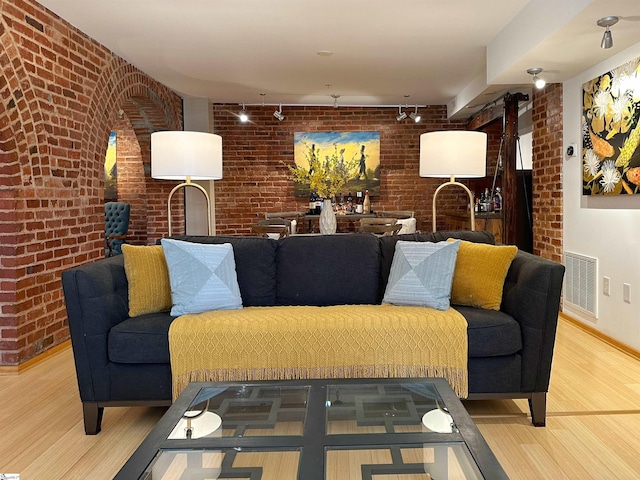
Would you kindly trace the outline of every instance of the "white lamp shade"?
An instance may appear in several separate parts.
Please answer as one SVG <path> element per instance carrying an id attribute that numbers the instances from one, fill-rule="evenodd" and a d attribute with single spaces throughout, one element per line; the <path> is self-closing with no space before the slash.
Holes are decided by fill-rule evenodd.
<path id="1" fill-rule="evenodd" d="M 439 131 L 420 134 L 420 177 L 442 177 L 447 178 L 452 176 L 465 178 L 484 177 L 486 173 L 487 134 L 483 132 L 469 131 Z"/>
<path id="2" fill-rule="evenodd" d="M 151 134 L 151 176 L 156 179 L 175 180 L 185 180 L 188 176 L 193 180 L 218 180 L 223 178 L 222 169 L 222 138 L 218 135 L 203 132 L 181 131 L 160 131 Z"/>

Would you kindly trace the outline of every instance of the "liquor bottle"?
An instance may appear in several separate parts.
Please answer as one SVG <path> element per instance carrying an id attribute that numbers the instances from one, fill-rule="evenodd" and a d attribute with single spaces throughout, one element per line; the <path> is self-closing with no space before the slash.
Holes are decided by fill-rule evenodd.
<path id="1" fill-rule="evenodd" d="M 496 192 L 494 198 L 494 211 L 499 212 L 502 210 L 502 198 L 501 189 L 500 187 L 496 187 Z"/>
<path id="2" fill-rule="evenodd" d="M 356 205 L 356 213 L 358 214 L 362 214 L 363 212 L 363 199 L 362 192 L 358 191 L 356 195 L 357 196 Z"/>
<path id="3" fill-rule="evenodd" d="M 353 202 L 353 198 L 351 192 L 348 193 L 347 202 L 347 213 L 353 213 L 354 207 Z"/>
<path id="4" fill-rule="evenodd" d="M 368 215 L 371 211 L 371 207 L 370 198 L 368 190 L 366 190 L 364 199 L 363 204 L 363 213 Z"/>
<path id="5" fill-rule="evenodd" d="M 493 209 L 493 202 L 488 187 L 486 187 L 484 193 L 484 212 L 491 212 Z"/>
<path id="6" fill-rule="evenodd" d="M 315 200 L 315 195 L 313 191 L 310 192 L 309 203 L 309 214 L 314 214 L 316 213 L 315 210 L 316 205 Z"/>

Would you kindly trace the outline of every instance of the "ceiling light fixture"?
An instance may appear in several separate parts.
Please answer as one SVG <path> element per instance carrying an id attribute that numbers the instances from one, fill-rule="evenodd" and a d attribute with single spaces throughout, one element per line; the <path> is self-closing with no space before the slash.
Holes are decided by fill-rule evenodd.
<path id="1" fill-rule="evenodd" d="M 239 115 L 239 118 L 241 122 L 246 123 L 249 119 L 249 117 L 247 113 L 245 108 L 245 104 L 243 102 L 242 106 L 242 110 Z"/>
<path id="2" fill-rule="evenodd" d="M 415 123 L 416 123 L 420 122 L 421 118 L 421 115 L 418 114 L 418 107 L 416 103 L 415 110 L 415 111 L 409 115 L 411 119 L 413 119 Z"/>
<path id="3" fill-rule="evenodd" d="M 333 108 L 334 107 L 336 110 L 338 107 L 338 98 L 340 98 L 340 95 L 338 94 L 332 94 L 331 96 L 334 100 Z"/>
<path id="4" fill-rule="evenodd" d="M 277 120 L 282 121 L 286 118 L 285 117 L 282 113 L 282 105 L 280 104 L 278 110 L 274 111 L 273 115 Z"/>
<path id="5" fill-rule="evenodd" d="M 407 118 L 407 114 L 404 112 L 402 112 L 402 107 L 403 106 L 399 105 L 398 110 L 399 110 L 399 114 L 397 115 L 396 120 L 399 122 Z"/>
<path id="6" fill-rule="evenodd" d="M 533 82 L 534 84 L 537 89 L 541 89 L 546 85 L 546 81 L 538 76 L 543 70 L 542 68 L 536 67 L 535 68 L 531 68 L 527 70 L 527 73 L 533 76 Z"/>
<path id="7" fill-rule="evenodd" d="M 606 49 L 613 47 L 613 41 L 611 32 L 610 27 L 616 24 L 620 19 L 616 16 L 609 16 L 601 18 L 597 21 L 597 25 L 601 27 L 605 27 L 605 31 L 601 43 L 601 48 Z"/>

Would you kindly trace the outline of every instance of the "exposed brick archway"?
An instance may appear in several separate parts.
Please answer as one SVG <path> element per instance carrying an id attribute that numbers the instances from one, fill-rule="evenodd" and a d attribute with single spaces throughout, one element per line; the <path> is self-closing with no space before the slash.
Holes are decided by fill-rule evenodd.
<path id="1" fill-rule="evenodd" d="M 175 93 L 144 74 L 35 2 L 28 0 L 19 4 L 10 1 L 0 2 L 0 103 L 0 144 L 2 151 L 0 170 L 0 351 L 0 365 L 18 365 L 47 349 L 67 339 L 69 335 L 59 275 L 66 268 L 100 258 L 103 254 L 104 215 L 103 210 L 104 160 L 109 134 L 122 108 L 130 118 L 141 150 L 142 161 L 148 164 L 151 131 L 181 128 L 181 100 Z M 151 232 L 158 231 L 166 218 L 164 207 L 171 184 L 149 180 L 146 175 L 148 222 Z M 156 238 L 150 235 L 147 241 L 153 243 Z"/>

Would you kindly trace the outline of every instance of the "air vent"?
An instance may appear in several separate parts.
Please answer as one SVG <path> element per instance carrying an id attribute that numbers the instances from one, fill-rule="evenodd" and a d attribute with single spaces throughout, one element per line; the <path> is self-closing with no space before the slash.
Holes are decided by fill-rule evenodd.
<path id="1" fill-rule="evenodd" d="M 597 318 L 596 296 L 597 276 L 597 259 L 595 258 L 569 252 L 565 252 L 564 256 L 566 269 L 565 276 L 564 301 L 574 307 Z"/>

